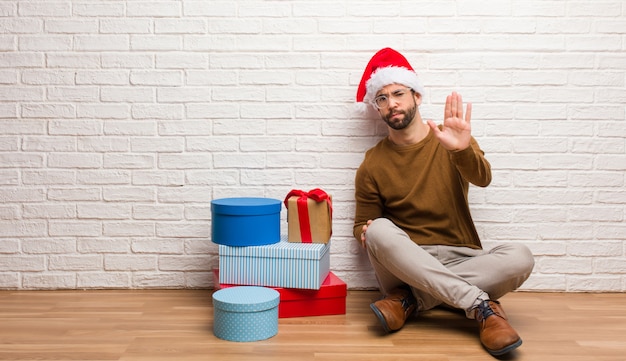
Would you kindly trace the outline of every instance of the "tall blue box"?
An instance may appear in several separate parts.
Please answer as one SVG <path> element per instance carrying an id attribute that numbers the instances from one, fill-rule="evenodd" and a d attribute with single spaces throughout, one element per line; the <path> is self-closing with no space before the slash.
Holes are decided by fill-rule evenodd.
<path id="1" fill-rule="evenodd" d="M 273 244 L 280 241 L 280 213 L 282 205 L 280 200 L 269 198 L 241 197 L 243 198 L 222 198 L 211 201 L 212 223 L 212 241 L 217 244 L 232 246 L 249 246 Z"/>

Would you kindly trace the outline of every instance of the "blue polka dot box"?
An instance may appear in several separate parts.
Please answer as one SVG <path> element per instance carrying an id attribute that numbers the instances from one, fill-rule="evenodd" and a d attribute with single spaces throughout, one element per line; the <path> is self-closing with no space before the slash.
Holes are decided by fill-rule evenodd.
<path id="1" fill-rule="evenodd" d="M 229 341 L 244 342 L 258 341 L 270 338 L 276 335 L 278 331 L 278 308 L 280 293 L 274 289 L 254 286 L 238 286 L 219 290 L 213 293 L 214 323 L 214 333 L 216 337 Z"/>

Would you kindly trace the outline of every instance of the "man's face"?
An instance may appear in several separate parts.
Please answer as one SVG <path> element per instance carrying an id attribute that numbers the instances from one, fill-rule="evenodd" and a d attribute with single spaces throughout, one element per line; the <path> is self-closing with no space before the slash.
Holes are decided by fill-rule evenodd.
<path id="1" fill-rule="evenodd" d="M 414 93 L 411 89 L 403 85 L 397 84 L 392 84 L 382 88 L 377 94 L 375 100 L 380 115 L 387 125 L 393 129 L 398 130 L 404 129 L 410 125 L 414 119 L 417 111 L 418 101 L 420 97 L 418 93 Z"/>

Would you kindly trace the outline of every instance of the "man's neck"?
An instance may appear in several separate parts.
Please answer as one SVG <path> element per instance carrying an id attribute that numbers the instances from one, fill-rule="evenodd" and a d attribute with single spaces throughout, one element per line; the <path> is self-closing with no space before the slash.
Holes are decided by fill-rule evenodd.
<path id="1" fill-rule="evenodd" d="M 428 134 L 430 130 L 430 128 L 427 124 L 423 123 L 421 118 L 416 116 L 412 123 L 408 127 L 401 130 L 395 130 L 389 127 L 389 140 L 393 143 L 400 146 L 406 146 L 416 144 L 423 140 Z"/>

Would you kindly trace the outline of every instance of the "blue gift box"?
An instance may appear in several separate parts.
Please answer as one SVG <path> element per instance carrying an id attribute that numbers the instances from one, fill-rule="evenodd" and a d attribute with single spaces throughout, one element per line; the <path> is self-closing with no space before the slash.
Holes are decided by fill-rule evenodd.
<path id="1" fill-rule="evenodd" d="M 269 288 L 249 286 L 238 286 L 217 291 L 212 295 L 214 310 L 214 333 L 216 337 L 230 341 L 245 342 L 262 340 L 270 338 L 278 333 L 278 307 L 280 295 L 278 291 Z"/>
<path id="2" fill-rule="evenodd" d="M 223 284 L 245 285 L 307 289 L 320 289 L 321 285 L 330 272 L 330 242 L 326 244 L 316 243 L 292 243 L 287 241 L 287 236 L 283 235 L 279 243 L 261 246 L 237 247 L 220 245 L 218 250 L 219 256 L 219 282 Z"/>
<path id="3" fill-rule="evenodd" d="M 266 198 L 242 197 L 244 198 L 222 198 L 211 201 L 212 223 L 212 240 L 215 244 L 234 246 L 244 246 L 265 245 L 280 242 L 280 222 L 281 200 Z"/>

